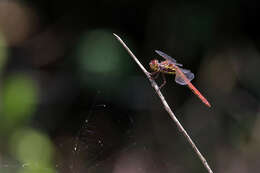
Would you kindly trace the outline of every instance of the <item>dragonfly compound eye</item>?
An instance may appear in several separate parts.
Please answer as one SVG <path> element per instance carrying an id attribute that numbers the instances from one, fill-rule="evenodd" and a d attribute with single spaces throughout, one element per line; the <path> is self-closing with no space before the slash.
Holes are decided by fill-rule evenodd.
<path id="1" fill-rule="evenodd" d="M 159 64 L 158 60 L 152 60 L 149 64 L 150 68 L 154 71 L 159 71 Z"/>

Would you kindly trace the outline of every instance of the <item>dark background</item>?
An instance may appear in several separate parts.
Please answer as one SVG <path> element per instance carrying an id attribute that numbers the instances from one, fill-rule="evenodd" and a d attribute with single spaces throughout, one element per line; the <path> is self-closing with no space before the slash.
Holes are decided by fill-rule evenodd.
<path id="1" fill-rule="evenodd" d="M 149 71 L 149 60 L 156 58 L 162 60 L 153 50 L 161 50 L 174 57 L 196 76 L 192 82 L 209 101 L 213 108 L 206 107 L 187 87 L 176 84 L 173 76 L 167 75 L 167 85 L 161 90 L 176 115 L 208 161 L 214 172 L 239 173 L 258 172 L 260 163 L 259 148 L 260 137 L 259 100 L 260 95 L 259 68 L 260 64 L 259 41 L 259 16 L 259 1 L 221 1 L 80 1 L 61 1 L 39 0 L 9 1 L 1 0 L 0 5 L 0 86 L 1 107 L 0 124 L 0 172 L 39 172 L 56 173 L 111 172 L 115 173 L 124 172 L 150 173 L 155 172 L 207 172 L 184 137 L 180 133 L 164 109 L 160 101 L 142 71 L 115 38 L 112 33 L 120 36 Z M 162 79 L 158 78 L 158 83 L 162 84 Z"/>

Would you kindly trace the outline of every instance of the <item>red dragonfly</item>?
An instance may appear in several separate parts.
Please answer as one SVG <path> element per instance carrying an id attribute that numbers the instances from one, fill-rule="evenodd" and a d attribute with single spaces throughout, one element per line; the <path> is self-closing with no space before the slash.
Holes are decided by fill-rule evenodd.
<path id="1" fill-rule="evenodd" d="M 153 60 L 149 63 L 150 67 L 154 72 L 150 74 L 153 74 L 151 75 L 157 74 L 155 78 L 157 78 L 160 73 L 162 74 L 163 78 L 163 84 L 159 87 L 161 88 L 166 84 L 166 80 L 164 74 L 175 74 L 175 82 L 181 85 L 188 85 L 192 92 L 199 97 L 201 101 L 209 107 L 211 107 L 210 103 L 207 100 L 195 87 L 190 81 L 194 79 L 194 75 L 190 70 L 181 68 L 184 65 L 177 63 L 177 61 L 175 59 L 163 52 L 158 50 L 156 50 L 154 51 L 166 60 L 161 62 L 160 61 L 160 64 L 158 60 Z"/>

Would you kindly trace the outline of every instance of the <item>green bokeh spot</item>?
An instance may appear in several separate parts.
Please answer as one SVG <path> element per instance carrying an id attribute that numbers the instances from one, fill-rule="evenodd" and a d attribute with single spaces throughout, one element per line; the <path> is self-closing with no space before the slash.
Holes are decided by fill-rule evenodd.
<path id="1" fill-rule="evenodd" d="M 9 77 L 4 84 L 3 89 L 3 113 L 2 115 L 0 124 L 3 126 L 8 127 L 13 127 L 17 125 L 21 122 L 29 117 L 35 111 L 37 102 L 38 100 L 38 94 L 37 90 L 38 90 L 36 83 L 32 79 L 27 76 L 23 75 L 14 75 L 10 77 Z"/>
<path id="2" fill-rule="evenodd" d="M 6 62 L 7 56 L 7 52 L 6 43 L 1 33 L 0 34 L 0 73 L 1 73 L 4 66 Z"/>
<path id="3" fill-rule="evenodd" d="M 110 32 L 102 30 L 97 30 L 88 33 L 85 35 L 79 44 L 78 55 L 80 68 L 84 71 L 82 72 L 87 72 L 97 74 L 108 74 L 113 75 L 117 74 L 120 75 L 120 72 L 124 71 L 122 56 L 122 52 L 120 50 L 118 42 L 116 42 L 116 40 L 112 34 L 112 32 Z"/>
<path id="4" fill-rule="evenodd" d="M 76 55 L 78 63 L 80 75 L 84 84 L 89 88 L 96 89 L 112 90 L 116 90 L 121 84 L 125 77 L 130 71 L 134 63 L 131 59 L 127 52 L 122 46 L 116 39 L 112 32 L 108 30 L 95 30 L 86 33 L 82 37 L 78 44 Z M 126 43 L 132 48 L 129 39 L 126 39 Z"/>
<path id="5" fill-rule="evenodd" d="M 14 157 L 26 166 L 25 168 L 32 169 L 43 168 L 47 168 L 51 167 L 52 158 L 53 154 L 53 147 L 48 137 L 43 134 L 31 129 L 21 129 L 15 133 L 11 136 L 10 145 L 11 153 L 13 153 Z"/>
<path id="6" fill-rule="evenodd" d="M 46 165 L 38 164 L 30 164 L 28 165 L 27 165 L 19 169 L 18 173 L 57 173 L 57 171 L 53 168 Z"/>

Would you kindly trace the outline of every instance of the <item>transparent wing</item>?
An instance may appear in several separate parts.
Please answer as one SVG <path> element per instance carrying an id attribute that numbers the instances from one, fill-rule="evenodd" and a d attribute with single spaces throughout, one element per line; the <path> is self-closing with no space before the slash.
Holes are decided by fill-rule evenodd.
<path id="1" fill-rule="evenodd" d="M 190 81 L 194 79 L 194 75 L 190 70 L 186 69 L 179 68 L 184 74 L 186 77 L 188 81 Z M 187 84 L 183 78 L 179 75 L 177 74 L 179 73 L 176 73 L 175 80 L 175 82 L 181 85 L 187 85 Z"/>
<path id="2" fill-rule="evenodd" d="M 175 59 L 163 52 L 158 50 L 155 50 L 155 52 L 167 60 L 171 61 L 175 63 L 177 62 Z"/>
<path id="3" fill-rule="evenodd" d="M 155 52 L 165 59 L 171 62 L 176 65 L 180 66 L 184 66 L 181 64 L 177 63 L 177 61 L 175 59 L 163 52 L 158 50 L 155 50 Z"/>
<path id="4" fill-rule="evenodd" d="M 189 73 L 191 73 L 191 71 L 187 69 L 179 68 L 184 74 Z"/>

